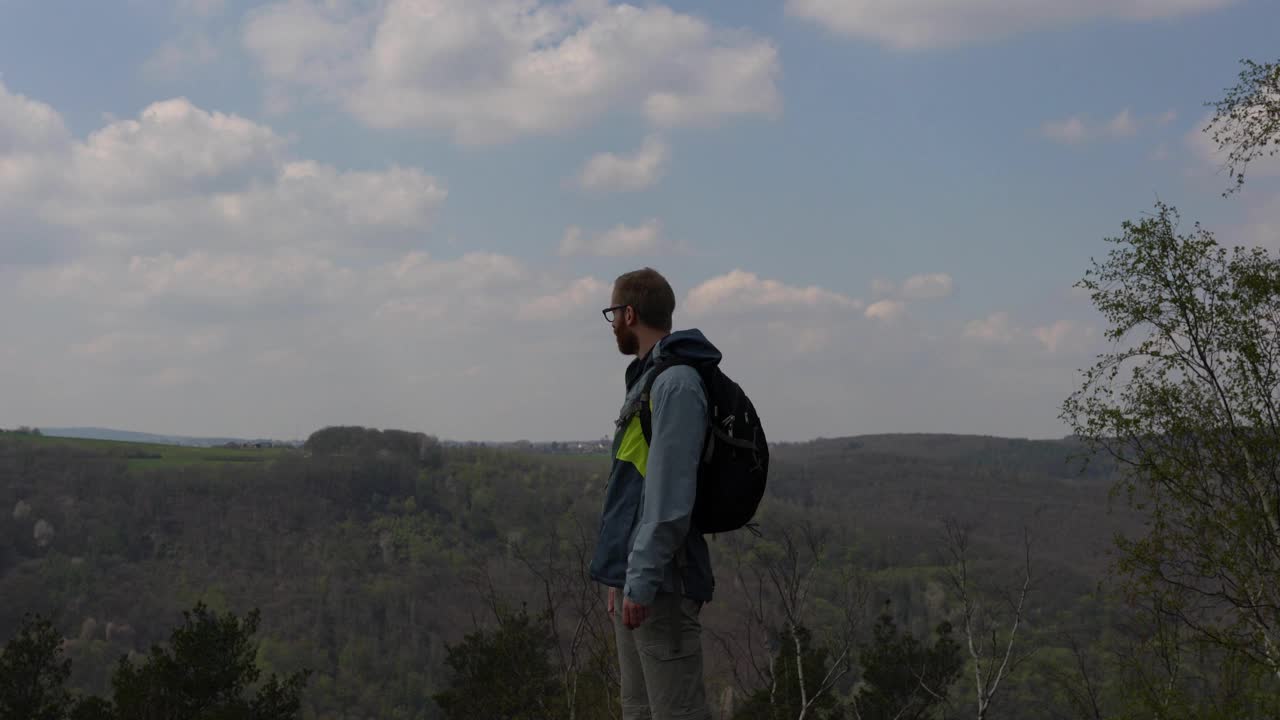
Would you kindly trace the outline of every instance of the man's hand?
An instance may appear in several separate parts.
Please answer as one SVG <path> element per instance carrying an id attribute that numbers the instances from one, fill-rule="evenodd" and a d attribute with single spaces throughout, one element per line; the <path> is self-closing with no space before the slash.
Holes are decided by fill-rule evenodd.
<path id="1" fill-rule="evenodd" d="M 628 598 L 624 598 L 623 603 L 623 624 L 628 628 L 633 630 L 637 628 L 648 618 L 650 610 L 648 606 L 635 603 Z"/>
<path id="2" fill-rule="evenodd" d="M 615 604 L 617 592 L 617 589 L 613 587 L 608 587 L 607 606 L 607 611 L 610 618 L 614 617 L 615 611 Z"/>

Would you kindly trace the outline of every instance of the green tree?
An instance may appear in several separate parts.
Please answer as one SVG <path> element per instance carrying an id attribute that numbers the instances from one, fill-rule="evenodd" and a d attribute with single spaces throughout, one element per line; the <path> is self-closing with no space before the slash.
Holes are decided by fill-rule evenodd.
<path id="1" fill-rule="evenodd" d="M 173 717 L 194 720 L 290 720 L 299 716 L 301 691 L 309 674 L 305 669 L 282 680 L 273 675 L 251 693 L 260 676 L 255 660 L 258 649 L 252 639 L 259 626 L 259 611 L 253 610 L 242 620 L 230 612 L 219 616 L 200 603 L 191 611 L 184 612 L 184 622 L 172 634 L 168 647 L 153 646 L 145 660 L 136 665 L 127 658 L 122 659 L 113 677 L 115 716 L 132 720 L 166 720 Z"/>
<path id="2" fill-rule="evenodd" d="M 28 616 L 19 634 L 8 642 L 0 653 L 0 720 L 63 720 L 74 702 L 63 686 L 71 672 L 71 660 L 63 660 L 61 648 L 62 638 L 49 620 L 36 616 Z"/>
<path id="3" fill-rule="evenodd" d="M 1120 490 L 1150 517 L 1145 536 L 1119 538 L 1119 565 L 1130 593 L 1161 598 L 1166 609 L 1195 637 L 1244 656 L 1280 678 L 1280 336 L 1280 263 L 1261 248 L 1225 250 L 1198 223 L 1190 233 L 1180 233 L 1177 210 L 1159 203 L 1153 217 L 1125 224 L 1105 262 L 1096 261 L 1080 283 L 1109 323 L 1107 337 L 1116 347 L 1086 372 L 1083 384 L 1063 405 L 1063 416 L 1094 451 L 1114 456 L 1121 468 Z"/>
<path id="4" fill-rule="evenodd" d="M 935 631 L 937 637 L 932 646 L 926 646 L 909 632 L 901 632 L 890 614 L 884 612 L 873 629 L 873 641 L 862 649 L 861 660 L 863 685 L 854 700 L 858 716 L 863 720 L 921 720 L 936 716 L 935 711 L 944 708 L 949 689 L 960 676 L 963 665 L 960 646 L 952 639 L 952 625 L 948 622 L 939 623 Z"/>
<path id="5" fill-rule="evenodd" d="M 778 652 L 772 663 L 773 684 L 759 689 L 747 698 L 741 709 L 734 714 L 734 720 L 796 720 L 800 718 L 816 720 L 838 720 L 844 716 L 834 692 L 825 692 L 814 698 L 806 698 L 801 689 L 802 677 L 810 693 L 818 680 L 829 674 L 829 653 L 826 647 L 814 647 L 811 632 L 802 625 L 796 625 L 794 632 L 785 630 L 778 640 Z"/>
<path id="6" fill-rule="evenodd" d="M 1217 111 L 1206 129 L 1219 147 L 1227 151 L 1225 169 L 1234 177 L 1235 185 L 1223 194 L 1231 194 L 1243 184 L 1247 167 L 1250 162 L 1280 152 L 1280 63 L 1262 64 L 1247 59 L 1242 62 L 1244 68 L 1239 75 L 1239 83 L 1227 90 L 1223 98 L 1212 105 Z"/>
<path id="7" fill-rule="evenodd" d="M 563 714 L 562 687 L 548 658 L 556 642 L 544 617 L 531 617 L 524 608 L 519 613 L 498 612 L 498 626 L 491 630 L 481 629 L 466 635 L 461 644 L 448 646 L 446 662 L 453 674 L 450 687 L 433 696 L 449 720 L 469 720 L 473 718 L 503 718 L 507 720 L 546 720 Z"/>

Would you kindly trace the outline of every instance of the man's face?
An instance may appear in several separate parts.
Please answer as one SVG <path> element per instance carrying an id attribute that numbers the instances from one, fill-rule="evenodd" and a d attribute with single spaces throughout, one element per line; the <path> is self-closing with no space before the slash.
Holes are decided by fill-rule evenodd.
<path id="1" fill-rule="evenodd" d="M 612 326 L 619 351 L 625 355 L 635 355 L 639 348 L 639 340 L 633 328 L 628 325 L 628 318 L 635 319 L 634 310 L 628 306 L 615 311 Z M 612 298 L 611 307 L 622 304 L 615 292 Z"/>

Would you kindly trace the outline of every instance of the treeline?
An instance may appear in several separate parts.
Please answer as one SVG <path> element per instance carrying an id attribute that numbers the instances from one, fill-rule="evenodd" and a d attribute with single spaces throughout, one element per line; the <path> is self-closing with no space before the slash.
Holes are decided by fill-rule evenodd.
<path id="1" fill-rule="evenodd" d="M 617 696 L 611 629 L 600 590 L 585 573 L 609 464 L 605 458 L 543 455 L 481 448 L 444 448 L 435 467 L 407 443 L 398 451 L 360 440 L 276 453 L 269 462 L 154 466 L 130 457 L 130 445 L 4 435 L 0 444 L 0 638 L 16 637 L 28 612 L 43 611 L 59 630 L 70 666 L 67 688 L 110 699 L 117 660 L 168 640 L 167 619 L 200 602 L 220 614 L 260 607 L 262 625 L 255 657 L 263 673 L 284 678 L 311 671 L 299 697 L 299 718 L 441 718 L 468 682 L 511 658 L 457 665 L 466 654 L 484 660 L 488 648 L 522 647 L 506 634 L 524 611 L 528 632 L 541 637 L 554 685 L 546 697 L 554 717 L 607 718 Z M 808 717 L 868 715 L 871 688 L 903 687 L 875 677 L 878 657 L 924 657 L 944 639 L 938 628 L 949 622 L 964 670 L 945 694 L 941 678 L 924 684 L 945 699 L 917 717 L 958 717 L 971 693 L 972 668 L 996 656 L 988 650 L 977 660 L 968 652 L 950 539 L 928 499 L 951 477 L 948 491 L 969 499 L 948 502 L 960 526 L 974 526 L 966 545 L 971 597 L 993 612 L 1003 607 L 987 588 L 1017 591 L 1023 566 L 1021 538 L 1005 532 L 1017 519 L 984 517 L 994 498 L 1023 497 L 1034 508 L 1055 497 L 1034 545 L 1034 582 L 1013 647 L 1028 658 L 1006 669 L 991 705 L 996 715 L 1053 719 L 1077 681 L 1075 646 L 1087 660 L 1102 703 L 1120 704 L 1128 677 L 1104 662 L 1135 636 L 1118 634 L 1120 607 L 1095 593 L 1090 556 L 1053 548 L 1072 531 L 1070 507 L 1089 534 L 1105 510 L 1106 485 L 1026 472 L 1017 447 L 987 447 L 984 438 L 952 439 L 966 451 L 937 458 L 902 437 L 890 453 L 870 438 L 840 462 L 816 444 L 811 455 L 780 457 L 760 519 L 763 538 L 737 533 L 711 539 L 717 594 L 704 613 L 708 681 L 714 705 L 725 717 L 774 718 L 808 703 Z M 919 495 L 914 511 L 870 521 L 863 518 Z M 893 623 L 892 640 L 876 641 L 881 615 Z M 995 614 L 974 616 L 973 630 L 987 637 L 983 624 L 1001 621 Z M 1057 452 L 1065 469 L 1068 450 L 1045 442 L 1029 452 Z M 913 703 L 933 696 L 918 686 Z"/>
<path id="2" fill-rule="evenodd" d="M 43 436 L 42 432 L 38 427 L 24 426 L 20 426 L 11 430 L 0 428 L 0 434 L 9 433 L 20 435 L 29 435 L 37 437 Z"/>
<path id="3" fill-rule="evenodd" d="M 443 450 L 438 438 L 424 433 L 390 429 L 382 430 L 357 426 L 332 426 L 316 431 L 309 436 L 303 446 L 307 452 L 322 455 L 341 455 L 346 454 L 364 457 L 378 455 L 387 455 L 411 458 L 427 468 L 438 468 L 442 462 Z"/>
<path id="4" fill-rule="evenodd" d="M 309 673 L 301 670 L 283 679 L 273 676 L 263 679 L 254 659 L 258 647 L 252 641 L 260 620 L 256 610 L 241 619 L 230 613 L 221 616 L 200 604 L 183 615 L 183 623 L 174 630 L 168 644 L 152 646 L 147 654 L 121 657 L 113 673 L 110 694 L 103 696 L 74 692 L 66 687 L 73 663 L 63 657 L 64 640 L 50 621 L 37 615 L 27 618 L 16 637 L 9 640 L 0 652 L 0 719 L 9 720 L 289 720 L 299 717 L 300 694 Z"/>

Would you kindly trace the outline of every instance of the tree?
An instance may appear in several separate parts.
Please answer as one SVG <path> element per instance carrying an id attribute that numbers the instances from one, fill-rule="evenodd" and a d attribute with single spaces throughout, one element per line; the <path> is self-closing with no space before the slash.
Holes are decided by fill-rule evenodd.
<path id="1" fill-rule="evenodd" d="M 1254 160 L 1273 155 L 1280 151 L 1280 63 L 1260 64 L 1247 59 L 1242 61 L 1244 67 L 1239 76 L 1239 83 L 1228 90 L 1222 99 L 1212 104 L 1217 111 L 1206 129 L 1220 148 L 1227 150 L 1226 169 L 1234 178 L 1236 184 L 1223 194 L 1233 193 L 1243 185 L 1246 167 Z"/>
<path id="2" fill-rule="evenodd" d="M 49 620 L 36 616 L 28 616 L 19 634 L 8 642 L 0 653 L 0 720 L 63 720 L 72 706 L 73 699 L 63 686 L 71 672 L 71 660 L 63 660 L 61 648 L 62 638 Z"/>
<path id="3" fill-rule="evenodd" d="M 811 718 L 817 720 L 836 720 L 843 717 L 835 695 L 829 692 L 815 694 L 811 686 L 814 678 L 821 678 L 829 672 L 829 650 L 824 647 L 814 647 L 811 633 L 804 625 L 788 625 L 779 639 L 776 657 L 771 665 L 772 681 L 770 685 L 756 690 L 734 715 L 734 720 L 794 720 L 798 718 Z"/>
<path id="4" fill-rule="evenodd" d="M 900 632 L 887 608 L 873 629 L 873 639 L 870 645 L 862 648 L 861 659 L 863 685 L 854 700 L 854 712 L 857 720 L 922 720 L 934 716 L 934 711 L 945 706 L 949 689 L 960 676 L 964 664 L 960 647 L 952 638 L 952 625 L 944 620 L 935 630 L 937 638 L 932 646 L 926 646 L 908 632 Z"/>
<path id="5" fill-rule="evenodd" d="M 133 720 L 163 720 L 180 717 L 195 720 L 293 720 L 299 716 L 301 691 L 309 674 L 305 669 L 282 680 L 273 675 L 251 693 L 261 674 L 256 664 L 257 646 L 251 641 L 259 625 L 259 612 L 253 609 L 243 621 L 232 613 L 219 616 L 200 602 L 193 610 L 184 612 L 184 622 L 172 634 L 169 647 L 153 646 L 143 662 L 137 665 L 123 657 L 113 677 L 115 717 Z"/>
<path id="6" fill-rule="evenodd" d="M 590 576 L 589 563 L 593 540 L 582 523 L 575 518 L 572 536 L 563 537 L 559 528 L 553 528 L 542 540 L 542 547 L 531 552 L 519 542 L 507 542 L 507 550 L 535 580 L 542 593 L 551 636 L 554 640 L 554 669 L 561 685 L 567 720 L 595 716 L 582 710 L 597 709 L 617 697 L 620 681 L 617 675 L 616 648 L 613 641 L 614 633 L 599 586 Z M 490 605 L 497 608 L 496 595 L 491 578 L 486 569 L 481 592 L 490 599 Z"/>
<path id="7" fill-rule="evenodd" d="M 1014 591 L 994 589 L 980 590 L 971 566 L 969 529 L 953 520 L 948 520 L 945 525 L 952 562 L 948 574 L 960 606 L 961 631 L 972 665 L 976 720 L 986 720 L 1004 682 L 1022 662 L 1029 658 L 1033 652 L 1016 648 L 1016 640 L 1028 610 L 1026 603 L 1032 589 L 1031 543 L 1029 534 L 1024 528 L 1023 539 L 1024 561 L 1020 579 Z"/>
<path id="8" fill-rule="evenodd" d="M 503 718 L 509 720 L 544 720 L 559 716 L 563 712 L 562 689 L 547 656 L 556 643 L 546 619 L 530 616 L 523 608 L 519 613 L 499 612 L 499 625 L 492 630 L 480 629 L 465 636 L 461 644 L 448 646 L 446 663 L 454 673 L 449 688 L 433 696 L 449 720 L 468 720 L 472 718 Z"/>
<path id="9" fill-rule="evenodd" d="M 793 528 L 780 524 L 769 529 L 778 536 L 779 543 L 759 540 L 747 547 L 743 538 L 730 536 L 729 543 L 735 566 L 735 586 L 742 595 L 747 615 L 741 636 L 711 633 L 729 657 L 738 687 L 748 699 L 743 713 L 734 713 L 737 718 L 785 718 L 793 720 L 833 717 L 836 685 L 851 671 L 855 634 L 867 593 L 864 580 L 846 569 L 839 577 L 837 605 L 841 618 L 824 634 L 824 647 L 814 648 L 809 624 L 819 572 L 827 560 L 828 535 L 806 519 Z M 744 659 L 752 672 L 745 678 L 737 665 Z"/>
<path id="10" fill-rule="evenodd" d="M 1198 223 L 1190 233 L 1180 233 L 1178 211 L 1159 202 L 1154 216 L 1125 224 L 1105 262 L 1095 262 L 1080 283 L 1109 323 L 1106 335 L 1115 347 L 1086 372 L 1082 386 L 1063 404 L 1063 416 L 1094 453 L 1110 454 L 1122 468 L 1118 489 L 1149 516 L 1145 536 L 1118 538 L 1119 566 L 1130 595 L 1159 596 L 1165 612 L 1193 635 L 1256 662 L 1280 680 L 1280 263 L 1261 248 L 1225 250 Z"/>

